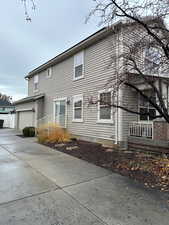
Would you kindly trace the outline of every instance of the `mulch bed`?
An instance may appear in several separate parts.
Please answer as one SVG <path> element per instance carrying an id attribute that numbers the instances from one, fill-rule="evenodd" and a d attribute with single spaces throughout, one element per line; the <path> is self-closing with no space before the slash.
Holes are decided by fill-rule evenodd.
<path id="1" fill-rule="evenodd" d="M 70 142 L 61 144 L 51 143 L 45 143 L 46 146 L 50 147 L 59 151 L 70 155 L 89 162 L 101 167 L 108 169 L 112 171 L 120 174 L 124 176 L 127 176 L 144 184 L 145 186 L 154 188 L 159 189 L 163 191 L 169 191 L 169 186 L 168 178 L 167 176 L 167 182 L 164 178 L 162 181 L 161 177 L 155 175 L 154 170 L 153 172 L 145 170 L 139 167 L 140 161 L 144 166 L 144 161 L 147 167 L 148 162 L 153 163 L 157 156 L 141 153 L 137 153 L 133 152 L 116 150 L 108 147 L 104 147 L 100 144 L 93 143 L 79 140 L 75 140 Z"/>

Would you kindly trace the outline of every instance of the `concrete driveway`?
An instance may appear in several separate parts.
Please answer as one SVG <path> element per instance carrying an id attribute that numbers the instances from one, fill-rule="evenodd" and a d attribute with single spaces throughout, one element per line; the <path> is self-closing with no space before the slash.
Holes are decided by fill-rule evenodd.
<path id="1" fill-rule="evenodd" d="M 169 206 L 168 202 L 169 196 L 166 194 L 151 190 L 147 190 L 141 185 L 131 180 L 70 156 L 53 150 L 38 144 L 34 138 L 24 139 L 17 137 L 14 130 L 0 130 L 0 225 L 104 225 L 169 225 Z"/>

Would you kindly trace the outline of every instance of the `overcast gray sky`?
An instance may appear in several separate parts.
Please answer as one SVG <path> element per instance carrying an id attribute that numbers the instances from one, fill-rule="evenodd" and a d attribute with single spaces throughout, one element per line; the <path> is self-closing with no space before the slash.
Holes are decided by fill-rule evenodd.
<path id="1" fill-rule="evenodd" d="M 25 21 L 23 6 L 20 0 L 6 0 L 1 3 L 0 36 L 0 92 L 13 96 L 14 101 L 27 95 L 27 84 L 24 77 L 28 72 L 53 57 L 85 38 L 99 29 L 97 19 L 93 18 L 85 25 L 85 18 L 93 5 L 92 0 L 78 1 L 80 0 L 64 0 L 60 1 L 52 0 L 48 1 L 40 0 L 36 0 L 37 8 L 35 12 L 30 11 L 32 22 L 30 23 Z"/>

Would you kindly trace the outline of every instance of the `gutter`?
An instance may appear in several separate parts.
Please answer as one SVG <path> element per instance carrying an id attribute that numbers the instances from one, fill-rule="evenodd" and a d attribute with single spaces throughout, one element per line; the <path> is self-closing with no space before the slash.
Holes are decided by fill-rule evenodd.
<path id="1" fill-rule="evenodd" d="M 30 111 L 35 112 L 35 109 L 33 108 L 28 108 L 26 109 L 19 109 L 15 111 L 18 112 L 25 112 Z"/>
<path id="2" fill-rule="evenodd" d="M 27 97 L 28 98 L 24 98 L 13 103 L 14 106 L 21 104 L 32 102 L 33 102 L 41 98 L 44 98 L 45 96 L 45 94 L 39 94 L 39 95 Z"/>

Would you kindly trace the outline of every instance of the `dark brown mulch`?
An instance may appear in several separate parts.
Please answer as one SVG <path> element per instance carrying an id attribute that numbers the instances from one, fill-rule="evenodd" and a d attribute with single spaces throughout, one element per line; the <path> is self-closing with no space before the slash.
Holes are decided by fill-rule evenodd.
<path id="1" fill-rule="evenodd" d="M 104 148 L 101 144 L 97 144 L 89 142 L 79 140 L 77 141 L 73 141 L 66 143 L 61 144 L 51 143 L 45 143 L 47 146 L 57 150 L 58 151 L 65 153 L 94 164 L 118 173 L 119 173 L 124 176 L 127 176 L 142 183 L 147 187 L 151 187 L 162 190 L 169 190 L 169 186 L 168 184 L 163 186 L 161 183 L 160 179 L 152 173 L 147 171 L 145 171 L 139 168 L 137 169 L 133 169 L 130 165 L 131 162 L 137 163 L 136 164 L 140 162 L 140 160 L 144 162 L 147 162 L 147 160 L 152 161 L 154 156 L 144 154 L 140 153 L 140 154 L 132 152 L 115 150 L 111 148 L 105 147 Z"/>
<path id="2" fill-rule="evenodd" d="M 65 146 L 60 146 L 56 144 L 50 143 L 48 143 L 44 144 L 52 148 L 56 149 L 61 152 L 72 155 L 73 156 L 84 160 L 95 164 L 96 165 L 104 167 L 105 162 L 107 164 L 112 163 L 112 161 L 114 158 L 114 154 L 111 153 L 113 152 L 105 152 L 106 148 L 105 148 L 101 146 L 103 145 L 99 144 L 78 140 L 79 141 L 73 141 L 65 144 Z M 76 147 L 77 145 L 78 149 L 67 150 L 66 148 L 72 147 Z"/>

